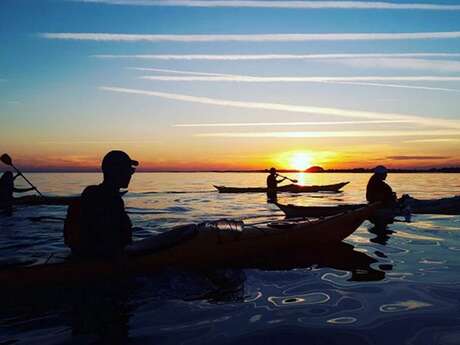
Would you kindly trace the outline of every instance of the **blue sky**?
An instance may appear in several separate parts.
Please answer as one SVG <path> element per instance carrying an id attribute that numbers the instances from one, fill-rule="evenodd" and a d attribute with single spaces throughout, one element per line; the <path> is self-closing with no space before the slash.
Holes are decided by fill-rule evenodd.
<path id="1" fill-rule="evenodd" d="M 384 161 L 391 166 L 429 166 L 458 165 L 460 73 L 460 1 L 339 2 L 305 1 L 198 2 L 194 1 L 41 1 L 3 0 L 0 4 L 0 119 L 0 147 L 14 155 L 22 165 L 32 167 L 93 167 L 107 149 L 123 148 L 142 160 L 147 169 L 253 168 L 273 164 L 289 168 L 291 156 L 302 154 L 312 163 L 333 167 L 372 166 Z"/>

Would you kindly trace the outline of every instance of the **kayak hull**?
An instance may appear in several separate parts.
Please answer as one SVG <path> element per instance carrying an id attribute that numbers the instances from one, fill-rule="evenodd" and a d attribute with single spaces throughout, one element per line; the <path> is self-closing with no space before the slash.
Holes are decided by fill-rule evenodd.
<path id="1" fill-rule="evenodd" d="M 13 200 L 13 205 L 29 205 L 33 206 L 38 205 L 69 205 L 74 202 L 81 198 L 78 196 L 47 196 L 27 195 L 29 196 L 15 197 Z"/>
<path id="2" fill-rule="evenodd" d="M 164 234 L 136 242 L 128 248 L 125 255 L 115 260 L 68 260 L 61 262 L 21 267 L 12 267 L 0 270 L 0 288 L 16 288 L 32 286 L 50 286 L 79 283 L 89 280 L 113 277 L 121 277 L 152 272 L 171 267 L 183 269 L 200 269 L 236 267 L 245 268 L 253 261 L 262 257 L 269 259 L 272 253 L 289 253 L 290 251 L 324 247 L 339 243 L 355 231 L 375 210 L 375 204 L 360 209 L 322 219 L 297 221 L 293 222 L 279 221 L 260 226 L 245 226 L 243 231 L 219 230 L 196 225 L 192 225 L 170 230 L 165 236 L 174 237 L 174 233 L 179 233 L 179 241 L 162 247 L 157 245 Z"/>
<path id="3" fill-rule="evenodd" d="M 334 206 L 300 206 L 289 204 L 287 205 L 276 203 L 276 206 L 282 210 L 285 214 L 287 218 L 292 218 L 315 217 L 325 217 L 334 215 L 343 212 L 355 210 L 361 207 L 365 207 L 365 204 L 354 204 Z"/>
<path id="4" fill-rule="evenodd" d="M 337 192 L 350 182 L 341 182 L 341 183 L 326 185 L 319 185 L 305 186 L 294 184 L 287 185 L 278 187 L 277 192 L 301 193 L 320 192 Z M 219 186 L 213 185 L 220 193 L 267 193 L 267 187 L 249 187 L 245 188 L 237 187 L 233 187 Z"/>
<path id="5" fill-rule="evenodd" d="M 460 196 L 453 197 L 437 199 L 423 200 L 411 198 L 403 203 L 402 207 L 409 206 L 411 214 L 437 214 L 456 215 L 460 214 Z M 335 206 L 299 206 L 290 204 L 286 205 L 275 203 L 285 214 L 287 218 L 318 217 L 330 216 L 338 213 L 357 209 L 365 206 L 365 204 L 346 204 Z M 398 210 L 383 209 L 379 211 L 386 218 L 392 218 L 401 214 Z"/>

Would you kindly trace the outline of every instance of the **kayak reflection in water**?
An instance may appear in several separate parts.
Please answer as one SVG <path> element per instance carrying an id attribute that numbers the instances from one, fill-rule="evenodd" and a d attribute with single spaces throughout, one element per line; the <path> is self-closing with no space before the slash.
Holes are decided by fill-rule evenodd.
<path id="1" fill-rule="evenodd" d="M 14 188 L 14 181 L 19 175 L 13 176 L 13 172 L 7 171 L 0 177 L 0 210 L 3 210 L 7 215 L 12 215 L 13 193 L 19 193 L 28 192 L 34 190 L 34 188 Z"/>
<path id="2" fill-rule="evenodd" d="M 366 191 L 366 198 L 369 203 L 378 202 L 379 200 L 382 204 L 382 208 L 394 208 L 396 205 L 396 194 L 388 184 L 384 182 L 387 176 L 388 171 L 386 167 L 382 166 L 378 166 L 374 169 L 374 173 L 369 180 Z"/>
<path id="3" fill-rule="evenodd" d="M 64 229 L 65 242 L 72 250 L 72 254 L 78 257 L 100 257 L 111 258 L 121 255 L 125 246 L 132 242 L 132 224 L 125 210 L 124 203 L 120 194 L 120 188 L 127 188 L 129 184 L 138 162 L 131 159 L 124 151 L 111 151 L 102 159 L 103 183 L 86 187 L 81 196 L 80 204 L 76 203 L 69 207 Z"/>
<path id="4" fill-rule="evenodd" d="M 282 178 L 278 180 L 277 177 L 279 176 L 276 171 L 276 169 L 272 167 L 269 171 L 270 173 L 268 177 L 267 178 L 267 201 L 273 203 L 277 201 L 277 184 L 282 182 L 287 179 L 286 177 L 282 177 Z"/>

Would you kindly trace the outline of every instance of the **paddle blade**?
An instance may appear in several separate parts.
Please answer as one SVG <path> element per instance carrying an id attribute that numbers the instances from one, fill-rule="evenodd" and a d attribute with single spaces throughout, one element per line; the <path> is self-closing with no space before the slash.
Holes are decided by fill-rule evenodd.
<path id="1" fill-rule="evenodd" d="M 6 153 L 4 154 L 0 157 L 1 162 L 2 162 L 7 165 L 10 166 L 12 165 L 12 161 L 11 157 L 7 154 Z"/>

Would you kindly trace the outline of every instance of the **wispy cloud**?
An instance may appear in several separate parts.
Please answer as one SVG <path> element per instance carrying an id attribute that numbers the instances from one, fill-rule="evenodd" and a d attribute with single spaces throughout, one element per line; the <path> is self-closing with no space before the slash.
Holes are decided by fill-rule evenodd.
<path id="1" fill-rule="evenodd" d="M 242 123 L 204 123 L 182 124 L 176 124 L 172 126 L 176 127 L 251 127 L 274 126 L 312 126 L 335 125 L 345 125 L 368 124 L 379 124 L 410 123 L 413 121 L 403 120 L 370 120 L 366 121 L 330 121 L 320 122 L 322 121 L 314 122 L 264 122 Z"/>
<path id="2" fill-rule="evenodd" d="M 388 156 L 387 159 L 398 160 L 435 160 L 448 159 L 452 157 L 447 156 Z"/>
<path id="3" fill-rule="evenodd" d="M 130 144 L 146 144 L 159 143 L 158 140 L 126 140 L 69 140 L 71 141 L 65 140 L 52 140 L 48 141 L 41 141 L 37 144 L 54 145 L 107 145 Z"/>
<path id="4" fill-rule="evenodd" d="M 424 139 L 408 140 L 403 142 L 406 143 L 440 143 L 447 142 L 445 143 L 456 142 L 460 142 L 460 139 L 458 138 L 435 138 L 431 139 Z"/>
<path id="5" fill-rule="evenodd" d="M 215 75 L 209 74 L 205 76 L 200 74 L 195 76 L 141 76 L 140 79 L 163 81 L 198 81 L 221 82 L 252 82 L 257 83 L 304 82 L 337 82 L 382 81 L 409 81 L 413 82 L 426 81 L 460 81 L 460 77 L 430 76 L 364 76 L 342 77 L 330 77 L 326 76 L 312 77 L 288 77 L 284 76 L 272 77 L 248 76 L 240 75 Z"/>
<path id="6" fill-rule="evenodd" d="M 91 3 L 101 3 L 115 5 L 157 6 L 171 6 L 194 7 L 226 7 L 249 8 L 275 8 L 298 9 L 366 9 L 389 10 L 424 10 L 447 11 L 453 11 L 460 10 L 460 5 L 425 4 L 421 3 L 399 3 L 381 2 L 359 1 L 253 1 L 230 1 L 214 0 L 210 1 L 186 0 L 90 0 L 79 0 L 79 1 Z"/>
<path id="7" fill-rule="evenodd" d="M 441 119 L 394 113 L 387 113 L 333 108 L 273 103 L 235 101 L 223 99 L 219 99 L 178 94 L 126 88 L 104 86 L 99 87 L 102 90 L 121 93 L 150 96 L 173 100 L 220 106 L 253 109 L 259 109 L 275 111 L 281 111 L 299 113 L 345 117 L 351 117 L 382 120 L 382 119 L 391 120 L 405 120 L 414 122 L 422 125 L 451 128 L 452 129 L 460 129 L 460 121 L 454 120 Z"/>
<path id="8" fill-rule="evenodd" d="M 244 82 L 265 83 L 298 82 L 314 82 L 340 84 L 369 86 L 413 89 L 435 91 L 460 92 L 460 89 L 408 85 L 381 83 L 376 83 L 371 81 L 385 81 L 383 82 L 393 81 L 460 81 L 460 77 L 428 76 L 397 76 L 387 77 L 377 76 L 355 77 L 262 77 L 215 73 L 211 73 L 188 71 L 166 69 L 150 68 L 139 68 L 135 67 L 130 69 L 142 71 L 147 71 L 187 75 L 193 75 L 188 77 L 166 76 L 141 76 L 142 79 L 162 81 L 172 81 L 191 82 L 195 81 L 208 82 Z"/>
<path id="9" fill-rule="evenodd" d="M 383 69 L 393 69 L 416 70 L 432 70 L 440 72 L 460 72 L 460 61 L 436 60 L 405 58 L 389 58 L 379 57 L 377 58 L 372 58 L 344 59 L 338 60 L 338 63 L 357 68 L 367 68 L 374 69 L 378 68 Z"/>
<path id="10" fill-rule="evenodd" d="M 236 76 L 232 74 L 212 73 L 205 72 L 185 71 L 181 70 L 163 69 L 155 68 L 133 67 L 128 67 L 128 69 L 142 71 L 158 72 L 165 73 L 169 73 L 186 75 L 203 76 L 226 76 L 231 77 Z M 146 77 L 141 77 L 144 78 L 148 78 Z"/>
<path id="11" fill-rule="evenodd" d="M 452 32 L 424 32 L 402 33 L 340 33 L 306 34 L 299 33 L 287 34 L 221 34 L 217 35 L 213 34 L 189 35 L 161 34 L 124 34 L 102 33 L 42 33 L 38 36 L 48 39 L 71 40 L 98 41 L 139 42 L 206 42 L 289 42 L 312 41 L 357 41 L 404 40 L 445 39 L 456 39 L 460 38 L 460 31 L 454 31 Z"/>
<path id="12" fill-rule="evenodd" d="M 307 60 L 312 59 L 316 60 L 335 59 L 345 59 L 366 58 L 370 59 L 379 58 L 408 58 L 425 57 L 448 58 L 453 58 L 460 57 L 460 53 L 425 53 L 365 53 L 357 54 L 353 53 L 339 54 L 175 54 L 138 54 L 128 55 L 106 54 L 91 55 L 91 57 L 103 59 L 136 59 L 159 60 L 200 60 L 223 61 L 268 60 Z"/>
<path id="13" fill-rule="evenodd" d="M 266 132 L 235 132 L 213 133 L 206 133 L 194 134 L 198 137 L 209 137 L 232 138 L 351 138 L 374 137 L 396 137 L 419 136 L 445 136 L 460 135 L 460 131 L 437 131 L 433 130 L 429 131 L 378 131 L 372 131 L 288 131 Z"/>
<path id="14" fill-rule="evenodd" d="M 460 92 L 460 89 L 445 88 L 437 87 L 420 86 L 412 85 L 395 84 L 381 83 L 359 82 L 353 82 L 338 81 L 333 83 L 335 84 L 358 85 L 366 86 L 383 87 L 396 88 L 413 89 L 418 90 L 435 91 L 456 92 Z"/>

